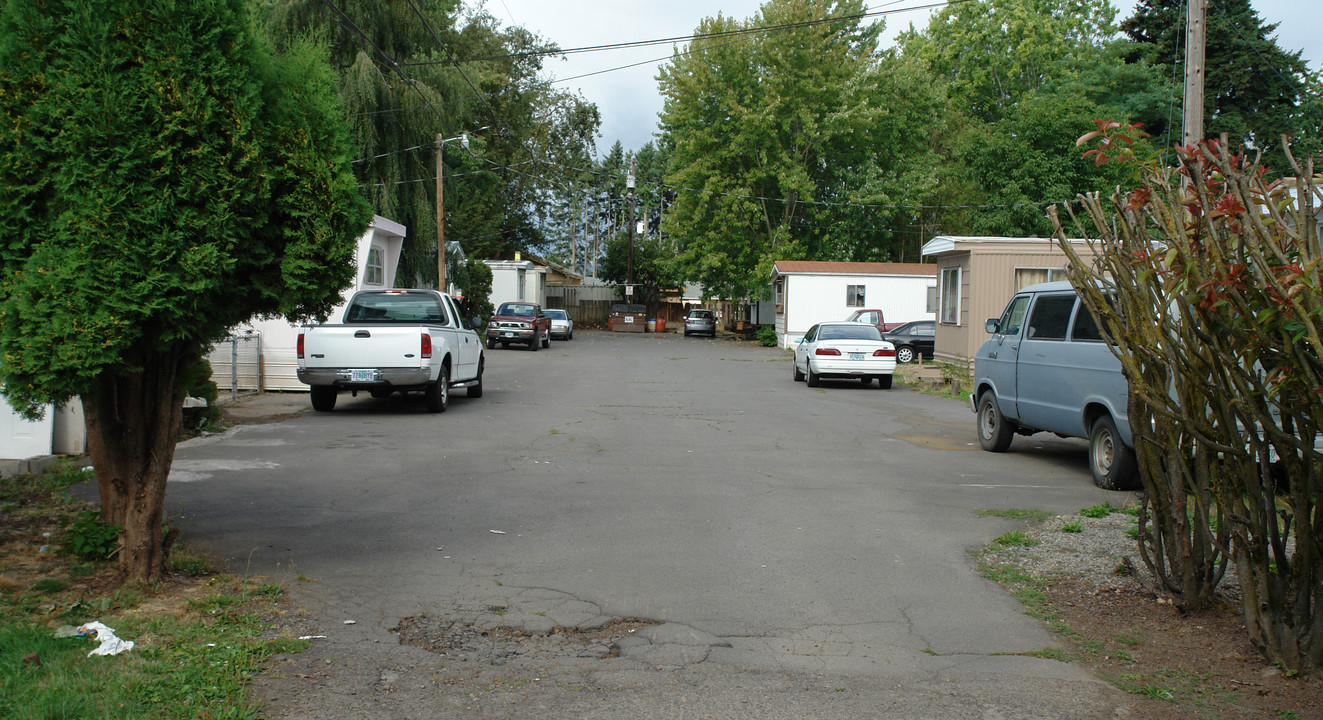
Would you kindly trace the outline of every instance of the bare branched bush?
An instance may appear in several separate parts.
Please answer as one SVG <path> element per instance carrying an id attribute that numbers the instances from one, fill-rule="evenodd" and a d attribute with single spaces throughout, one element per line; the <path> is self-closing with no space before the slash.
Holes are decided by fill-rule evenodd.
<path id="1" fill-rule="evenodd" d="M 1129 150 L 1138 129 L 1100 121 L 1098 131 L 1081 138 L 1081 143 L 1097 140 L 1096 161 L 1128 163 L 1137 173 L 1138 189 L 1109 197 L 1080 196 L 1081 213 L 1068 208 L 1073 234 L 1093 238 L 1093 260 L 1082 260 L 1067 241 L 1059 243 L 1071 258 L 1071 279 L 1114 347 L 1130 386 L 1129 413 L 1146 497 L 1139 541 L 1143 560 L 1187 612 L 1206 607 L 1231 558 L 1243 589 L 1245 621 L 1252 640 L 1271 659 L 1294 671 L 1313 671 L 1323 666 L 1323 559 L 1317 539 L 1323 520 L 1323 464 L 1317 437 L 1323 424 L 1323 366 L 1319 331 L 1323 323 L 1323 268 L 1319 244 L 1319 190 L 1311 161 L 1303 167 L 1292 158 L 1296 177 L 1270 181 L 1256 159 L 1230 151 L 1224 140 L 1178 149 L 1179 168 L 1137 160 Z M 1062 221 L 1052 212 L 1058 239 L 1067 238 Z"/>

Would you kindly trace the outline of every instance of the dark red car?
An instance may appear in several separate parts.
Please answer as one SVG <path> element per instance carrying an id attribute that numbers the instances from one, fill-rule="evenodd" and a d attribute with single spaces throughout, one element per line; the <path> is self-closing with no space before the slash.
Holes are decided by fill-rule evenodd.
<path id="1" fill-rule="evenodd" d="M 494 349 L 497 343 L 507 348 L 511 343 L 525 344 L 533 351 L 550 346 L 551 328 L 551 320 L 544 313 L 539 304 L 526 302 L 509 302 L 501 304 L 496 313 L 487 323 L 486 344 L 488 349 Z"/>

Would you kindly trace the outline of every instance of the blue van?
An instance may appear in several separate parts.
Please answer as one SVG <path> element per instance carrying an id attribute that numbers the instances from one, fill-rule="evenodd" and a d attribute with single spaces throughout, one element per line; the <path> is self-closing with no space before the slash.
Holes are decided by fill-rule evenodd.
<path id="1" fill-rule="evenodd" d="M 969 399 L 976 415 L 979 440 L 983 449 L 993 452 L 1007 451 L 1015 434 L 1029 435 L 1049 431 L 1060 436 L 1086 438 L 1089 442 L 1089 462 L 1095 485 L 1108 490 L 1133 489 L 1140 485 L 1127 411 L 1127 385 L 1119 361 L 1102 338 L 1095 320 L 1068 282 L 1052 282 L 1025 287 L 1012 298 L 1001 317 L 986 320 L 986 329 L 992 336 L 979 348 L 974 361 L 974 390 Z"/>

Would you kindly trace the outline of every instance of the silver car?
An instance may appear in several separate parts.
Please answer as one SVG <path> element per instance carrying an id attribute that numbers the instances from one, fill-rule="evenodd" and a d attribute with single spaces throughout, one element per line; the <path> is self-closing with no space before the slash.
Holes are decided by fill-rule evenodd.
<path id="1" fill-rule="evenodd" d="M 692 334 L 702 334 L 715 337 L 716 327 L 715 315 L 712 310 L 694 309 L 689 311 L 685 318 L 684 335 L 688 336 Z"/>
<path id="2" fill-rule="evenodd" d="M 572 340 L 574 327 L 573 321 L 564 309 L 547 309 L 543 312 L 551 321 L 550 337 L 554 339 Z"/>

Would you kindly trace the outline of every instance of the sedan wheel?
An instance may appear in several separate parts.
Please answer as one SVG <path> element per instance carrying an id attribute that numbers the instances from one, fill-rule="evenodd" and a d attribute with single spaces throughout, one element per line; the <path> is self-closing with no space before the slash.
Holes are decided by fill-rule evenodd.
<path id="1" fill-rule="evenodd" d="M 800 371 L 800 370 L 796 362 L 792 359 L 793 380 L 797 382 L 802 381 L 805 379 L 804 373 Z"/>
<path id="2" fill-rule="evenodd" d="M 806 361 L 807 371 L 807 385 L 810 387 L 819 387 L 820 383 L 820 378 L 812 369 L 811 361 Z"/>
<path id="3" fill-rule="evenodd" d="M 915 358 L 914 348 L 907 346 L 901 346 L 896 349 L 896 360 L 898 363 L 905 364 L 913 362 Z"/>

